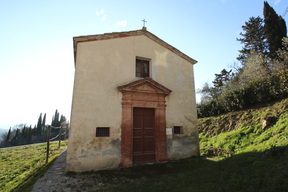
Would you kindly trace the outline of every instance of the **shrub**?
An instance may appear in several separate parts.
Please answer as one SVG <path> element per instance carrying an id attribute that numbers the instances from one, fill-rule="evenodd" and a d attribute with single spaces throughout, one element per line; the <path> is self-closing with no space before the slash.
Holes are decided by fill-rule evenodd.
<path id="1" fill-rule="evenodd" d="M 276 74 L 272 74 L 268 77 L 252 81 L 244 85 L 240 88 L 225 92 L 224 94 L 219 97 L 215 99 L 210 100 L 209 102 L 198 105 L 197 110 L 198 114 L 198 118 L 200 118 L 218 115 L 248 107 L 252 104 L 255 104 L 261 102 L 265 102 L 273 100 L 279 98 L 288 96 L 288 70 L 286 69 L 281 71 Z"/>

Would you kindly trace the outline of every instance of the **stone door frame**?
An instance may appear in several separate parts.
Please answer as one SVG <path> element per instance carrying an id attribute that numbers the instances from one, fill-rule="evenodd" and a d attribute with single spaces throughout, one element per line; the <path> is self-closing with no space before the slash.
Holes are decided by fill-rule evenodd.
<path id="1" fill-rule="evenodd" d="M 172 91 L 148 77 L 144 78 L 146 79 L 141 79 L 128 84 L 127 85 L 119 86 L 118 89 L 122 94 L 122 114 L 121 137 L 121 160 L 120 167 L 131 167 L 133 164 L 133 107 L 146 108 L 154 108 L 155 118 L 155 159 L 158 163 L 167 161 L 166 132 L 166 119 L 165 115 L 166 111 L 165 97 L 171 93 Z"/>

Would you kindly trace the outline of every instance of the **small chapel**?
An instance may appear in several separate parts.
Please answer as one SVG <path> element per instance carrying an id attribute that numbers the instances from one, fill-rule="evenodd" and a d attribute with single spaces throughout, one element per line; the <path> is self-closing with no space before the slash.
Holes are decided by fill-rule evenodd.
<path id="1" fill-rule="evenodd" d="M 68 147 L 66 165 L 66 171 L 81 172 L 85 171 L 110 169 L 120 167 L 130 167 L 136 164 L 155 163 L 160 163 L 193 156 L 199 156 L 199 142 L 193 66 L 198 62 L 159 38 L 144 27 L 140 30 L 73 37 L 74 50 L 75 72 Z"/>

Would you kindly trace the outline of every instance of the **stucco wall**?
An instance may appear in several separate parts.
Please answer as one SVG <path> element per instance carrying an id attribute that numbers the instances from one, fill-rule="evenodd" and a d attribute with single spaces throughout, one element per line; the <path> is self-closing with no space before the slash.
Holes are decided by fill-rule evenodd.
<path id="1" fill-rule="evenodd" d="M 69 137 L 66 171 L 84 171 L 105 169 L 118 167 L 121 157 L 121 122 L 122 108 L 121 104 L 122 94 L 117 89 L 118 86 L 140 79 L 135 76 L 135 63 L 136 57 L 140 57 L 150 59 L 150 77 L 154 80 L 173 91 L 170 95 L 166 97 L 166 127 L 183 126 L 183 134 L 171 136 L 167 136 L 167 153 L 168 159 L 176 159 L 199 154 L 199 146 L 197 124 L 197 118 L 195 102 L 195 93 L 193 71 L 193 65 L 187 61 L 150 39 L 143 35 L 122 38 L 78 43 L 77 50 L 74 85 L 73 100 L 71 114 L 71 125 Z M 110 137 L 96 138 L 96 127 L 110 127 Z M 191 145 L 187 148 L 189 141 Z"/>

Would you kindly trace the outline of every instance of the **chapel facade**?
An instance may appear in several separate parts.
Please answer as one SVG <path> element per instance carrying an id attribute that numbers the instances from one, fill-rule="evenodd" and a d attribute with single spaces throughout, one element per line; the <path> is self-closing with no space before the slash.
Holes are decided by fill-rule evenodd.
<path id="1" fill-rule="evenodd" d="M 185 158 L 199 155 L 199 144 L 193 65 L 198 62 L 178 50 L 143 28 L 142 30 L 75 37 L 73 38 L 74 48 L 75 72 L 69 136 L 66 166 L 66 171 L 73 171 L 77 172 L 108 169 L 120 167 L 130 167 L 134 164 L 165 162 L 169 160 Z"/>

